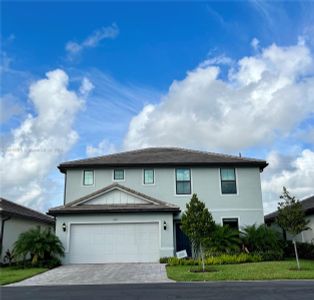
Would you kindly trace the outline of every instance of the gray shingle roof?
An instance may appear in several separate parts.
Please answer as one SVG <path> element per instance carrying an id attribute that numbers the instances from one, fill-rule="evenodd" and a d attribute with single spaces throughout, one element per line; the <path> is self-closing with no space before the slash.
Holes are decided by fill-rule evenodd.
<path id="1" fill-rule="evenodd" d="M 309 215 L 314 214 L 314 195 L 300 201 L 300 202 L 305 213 L 305 215 Z M 274 221 L 278 213 L 278 211 L 276 211 L 266 215 L 264 218 L 266 223 L 270 223 Z"/>
<path id="2" fill-rule="evenodd" d="M 21 205 L 15 203 L 3 198 L 0 198 L 0 215 L 5 216 L 12 216 L 24 218 L 53 225 L 55 223 L 53 218 L 49 216 L 34 210 Z"/>
<path id="3" fill-rule="evenodd" d="M 180 208 L 177 206 L 157 199 L 124 186 L 117 183 L 115 183 L 89 194 L 74 201 L 70 202 L 65 205 L 56 207 L 50 209 L 48 213 L 51 215 L 65 214 L 88 213 L 98 213 L 105 212 L 103 213 L 126 212 L 126 213 L 133 212 L 180 212 Z M 147 204 L 96 204 L 90 205 L 86 204 L 82 205 L 84 203 L 110 191 L 114 189 L 118 189 L 124 191 L 142 199 L 147 200 Z"/>
<path id="4" fill-rule="evenodd" d="M 178 148 L 163 148 L 160 147 L 156 148 L 148 148 L 137 150 L 122 152 L 108 155 L 85 159 L 70 161 L 61 163 L 58 167 L 62 173 L 69 168 L 94 167 L 115 167 L 156 166 L 177 166 L 181 165 L 198 166 L 219 166 L 223 165 L 242 166 L 258 166 L 262 170 L 269 164 L 264 160 L 228 155 L 209 152 Z"/>

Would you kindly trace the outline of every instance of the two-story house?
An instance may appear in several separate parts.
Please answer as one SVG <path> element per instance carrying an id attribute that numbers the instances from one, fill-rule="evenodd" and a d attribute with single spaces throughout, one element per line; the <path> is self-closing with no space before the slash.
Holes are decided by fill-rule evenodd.
<path id="1" fill-rule="evenodd" d="M 59 165 L 59 169 L 65 176 L 65 184 L 64 205 L 48 210 L 50 214 L 56 217 L 56 233 L 65 247 L 64 263 L 146 262 L 157 262 L 160 257 L 173 256 L 176 251 L 184 249 L 190 251 L 188 241 L 180 229 L 180 217 L 193 193 L 196 193 L 201 201 L 205 202 L 217 223 L 226 224 L 238 228 L 256 223 L 264 223 L 260 178 L 260 174 L 267 165 L 267 161 L 178 148 L 148 148 L 92 158 L 66 162 Z"/>

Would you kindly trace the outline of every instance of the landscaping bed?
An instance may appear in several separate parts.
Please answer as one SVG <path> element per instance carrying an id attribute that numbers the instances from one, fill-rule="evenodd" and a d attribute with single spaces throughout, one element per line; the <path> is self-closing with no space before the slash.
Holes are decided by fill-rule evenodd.
<path id="1" fill-rule="evenodd" d="M 167 274 L 170 279 L 177 281 L 206 281 L 229 280 L 264 280 L 287 279 L 314 279 L 314 260 L 301 260 L 301 270 L 296 270 L 296 264 L 295 260 L 288 260 L 286 261 L 279 261 L 265 262 L 251 263 L 231 264 L 207 266 L 206 267 L 209 271 L 211 267 L 214 272 L 191 272 L 191 266 L 187 265 L 167 266 Z"/>
<path id="2" fill-rule="evenodd" d="M 0 285 L 3 285 L 12 283 L 20 281 L 44 272 L 48 270 L 48 268 L 23 268 L 15 266 L 13 267 L 1 267 L 0 270 Z"/>

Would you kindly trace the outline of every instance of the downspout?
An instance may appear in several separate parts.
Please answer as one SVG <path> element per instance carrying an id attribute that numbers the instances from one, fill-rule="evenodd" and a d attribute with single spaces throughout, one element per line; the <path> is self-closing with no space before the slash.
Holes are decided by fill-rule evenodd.
<path id="1" fill-rule="evenodd" d="M 3 240 L 4 230 L 4 226 L 5 222 L 9 220 L 10 219 L 12 218 L 10 217 L 4 217 L 6 218 L 2 219 L 1 223 L 1 227 L 0 242 L 0 259 L 2 255 Z"/>

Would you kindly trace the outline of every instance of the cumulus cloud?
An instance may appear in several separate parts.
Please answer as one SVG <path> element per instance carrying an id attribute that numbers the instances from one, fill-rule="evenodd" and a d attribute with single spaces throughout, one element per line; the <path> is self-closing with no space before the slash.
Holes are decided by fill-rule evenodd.
<path id="1" fill-rule="evenodd" d="M 84 104 L 84 99 L 77 92 L 69 90 L 68 86 L 69 80 L 67 74 L 63 71 L 59 69 L 46 73 L 47 78 L 36 81 L 29 87 L 29 99 L 33 105 L 37 115 L 29 114 L 19 127 L 13 130 L 11 140 L 1 154 L 0 159 L 1 167 L 2 195 L 10 199 L 15 200 L 25 205 L 32 206 L 41 209 L 47 208 L 50 204 L 44 202 L 45 185 L 42 183 L 47 182 L 47 176 L 55 167 L 64 154 L 68 152 L 78 139 L 78 135 L 72 127 L 77 112 L 81 109 Z M 40 204 L 40 208 L 36 206 Z"/>
<path id="2" fill-rule="evenodd" d="M 76 55 L 82 52 L 84 49 L 89 48 L 93 48 L 97 46 L 102 40 L 107 39 L 112 39 L 116 38 L 119 33 L 119 29 L 117 25 L 114 22 L 112 25 L 107 27 L 103 27 L 95 31 L 83 41 L 80 43 L 72 41 L 67 42 L 65 48 L 68 53 L 68 58 L 70 59 L 74 57 Z"/>
<path id="3" fill-rule="evenodd" d="M 279 139 L 286 138 L 295 130 L 302 121 L 314 112 L 314 95 L 313 56 L 310 49 L 302 42 L 285 48 L 274 44 L 259 51 L 256 55 L 240 59 L 235 66 L 230 67 L 228 78 L 221 78 L 219 66 L 204 64 L 189 72 L 183 80 L 172 83 L 167 94 L 162 98 L 160 104 L 148 104 L 142 110 L 130 123 L 128 132 L 124 141 L 125 149 L 140 148 L 145 146 L 168 145 L 186 146 L 220 151 L 235 152 L 252 147 L 268 145 Z"/>
<path id="4" fill-rule="evenodd" d="M 116 146 L 112 143 L 111 144 L 108 140 L 104 139 L 95 147 L 91 145 L 88 145 L 86 148 L 86 154 L 88 157 L 92 157 L 105 155 L 117 152 L 117 150 Z"/>
<path id="5" fill-rule="evenodd" d="M 264 173 L 262 176 L 262 188 L 264 196 L 264 206 L 266 211 L 269 212 L 276 209 L 283 186 L 287 187 L 290 192 L 298 198 L 300 199 L 314 194 L 314 151 L 309 149 L 305 149 L 296 157 L 283 156 L 276 152 L 271 152 L 267 158 L 269 163 L 269 167 L 265 169 Z"/>

